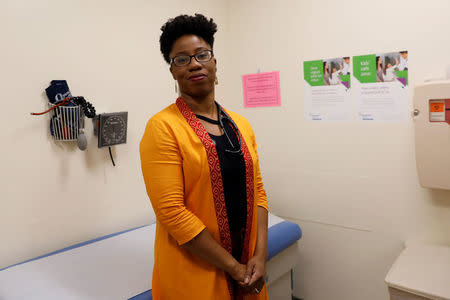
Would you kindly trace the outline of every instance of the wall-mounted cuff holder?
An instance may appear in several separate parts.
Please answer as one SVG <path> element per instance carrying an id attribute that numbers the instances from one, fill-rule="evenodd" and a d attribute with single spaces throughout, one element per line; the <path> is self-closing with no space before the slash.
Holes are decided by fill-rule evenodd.
<path id="1" fill-rule="evenodd" d="M 80 132 L 84 127 L 84 115 L 79 105 L 74 105 L 69 102 L 68 106 L 62 105 L 58 106 L 49 102 L 49 108 L 52 109 L 50 113 L 51 116 L 50 121 L 50 133 L 55 141 L 76 141 Z"/>

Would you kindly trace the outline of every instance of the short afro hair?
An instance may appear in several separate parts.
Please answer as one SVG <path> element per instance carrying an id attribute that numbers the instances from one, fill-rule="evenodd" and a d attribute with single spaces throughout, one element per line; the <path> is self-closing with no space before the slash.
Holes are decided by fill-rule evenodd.
<path id="1" fill-rule="evenodd" d="M 182 36 L 192 34 L 200 37 L 212 47 L 214 42 L 214 35 L 217 31 L 217 27 L 212 18 L 208 20 L 203 14 L 195 14 L 195 16 L 184 15 L 180 15 L 172 19 L 169 19 L 161 28 L 162 33 L 160 37 L 160 49 L 166 62 L 170 64 L 170 59 L 169 55 L 176 40 Z"/>

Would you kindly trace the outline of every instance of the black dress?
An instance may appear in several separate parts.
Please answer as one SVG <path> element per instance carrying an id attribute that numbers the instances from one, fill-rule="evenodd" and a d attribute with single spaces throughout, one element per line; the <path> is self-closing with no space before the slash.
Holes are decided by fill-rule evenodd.
<path id="1" fill-rule="evenodd" d="M 247 211 L 246 178 L 245 162 L 242 153 L 231 153 L 226 150 L 236 150 L 239 146 L 239 142 L 237 135 L 230 122 L 224 119 L 223 122 L 223 129 L 226 133 L 219 136 L 211 134 L 209 135 L 215 144 L 221 170 L 227 215 L 232 243 L 232 255 L 237 261 L 241 262 L 242 250 L 242 246 L 245 232 Z M 207 118 L 203 116 L 197 115 L 198 118 L 213 124 L 219 125 L 218 121 Z"/>

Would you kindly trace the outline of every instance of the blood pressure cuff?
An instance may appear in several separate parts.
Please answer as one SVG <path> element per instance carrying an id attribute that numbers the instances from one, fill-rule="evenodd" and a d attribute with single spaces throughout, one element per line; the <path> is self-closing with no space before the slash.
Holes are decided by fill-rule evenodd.
<path id="1" fill-rule="evenodd" d="M 68 86 L 67 81 L 63 80 L 52 80 L 49 87 L 47 88 L 46 89 L 46 93 L 49 100 L 49 102 L 53 103 L 59 102 L 63 100 L 68 97 L 72 97 L 71 93 Z"/>

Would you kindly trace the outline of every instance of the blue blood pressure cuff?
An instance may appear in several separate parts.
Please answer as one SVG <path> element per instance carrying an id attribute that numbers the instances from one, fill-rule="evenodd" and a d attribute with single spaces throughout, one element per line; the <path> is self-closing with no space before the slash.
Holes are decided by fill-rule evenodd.
<path id="1" fill-rule="evenodd" d="M 61 101 L 68 97 L 72 97 L 72 96 L 70 91 L 66 80 L 52 80 L 49 87 L 47 89 L 46 87 L 46 92 L 49 102 L 53 103 L 53 104 Z"/>

